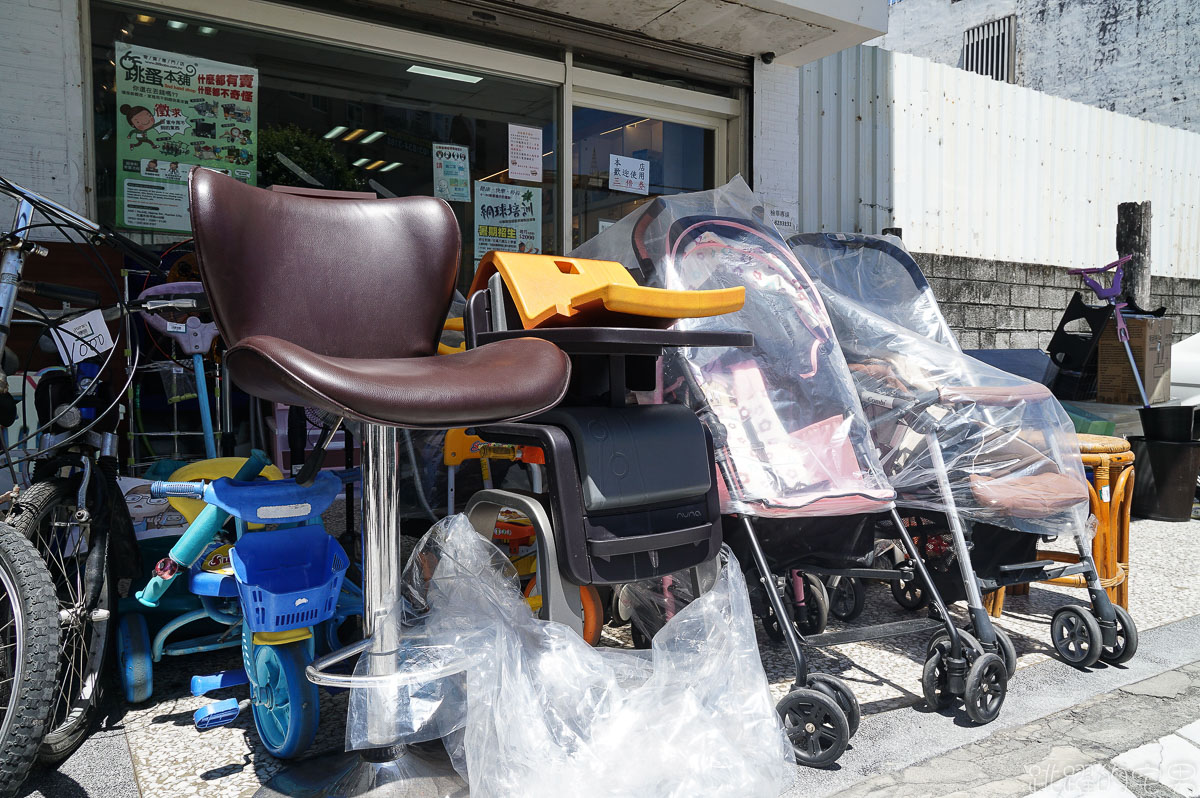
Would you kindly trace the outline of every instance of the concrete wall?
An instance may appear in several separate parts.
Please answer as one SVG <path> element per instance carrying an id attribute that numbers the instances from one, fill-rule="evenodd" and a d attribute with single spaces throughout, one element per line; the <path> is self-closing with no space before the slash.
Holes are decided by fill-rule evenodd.
<path id="1" fill-rule="evenodd" d="M 936 296 L 943 313 L 965 349 L 1046 348 L 1063 312 L 1075 291 L 1081 291 L 1089 304 L 1098 304 L 1079 278 L 1052 266 L 986 260 L 925 253 L 914 253 Z M 1174 321 L 1173 334 L 1176 342 L 1200 331 L 1200 281 L 1154 277 L 1152 281 L 1152 310 L 1164 304 Z"/>
<path id="2" fill-rule="evenodd" d="M 91 162 L 84 115 L 83 56 L 81 49 L 81 0 L 0 0 L 0 17 L 3 27 L 0 67 L 4 75 L 0 87 L 0 175 L 86 214 L 86 178 Z M 2 202 L 0 212 L 9 217 L 12 203 Z M 0 227 L 6 227 L 10 220 L 5 217 Z"/>
<path id="3" fill-rule="evenodd" d="M 1200 22 L 1200 5 L 1190 0 L 988 0 L 901 0 L 890 7 L 888 34 L 869 43 L 953 66 L 961 66 L 963 33 L 972 26 L 1016 14 L 1017 84 L 1052 94 L 1161 124 L 1200 132 L 1200 49 L 1197 45 Z"/>

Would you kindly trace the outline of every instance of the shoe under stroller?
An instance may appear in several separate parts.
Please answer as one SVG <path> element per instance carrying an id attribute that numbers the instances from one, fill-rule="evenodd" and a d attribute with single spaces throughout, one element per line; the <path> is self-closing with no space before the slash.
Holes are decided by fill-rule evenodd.
<path id="1" fill-rule="evenodd" d="M 1136 650 L 1136 628 L 1127 611 L 1110 603 L 1091 555 L 1087 483 L 1071 421 L 1046 387 L 995 369 L 962 353 L 911 256 L 895 237 L 813 234 L 792 237 L 788 244 L 817 280 L 871 424 L 882 466 L 909 521 L 948 533 L 958 562 L 960 594 L 946 577 L 938 580 L 952 598 L 966 597 L 972 630 L 982 651 L 1000 653 L 1011 671 L 1016 653 L 983 608 L 981 593 L 998 587 L 1082 573 L 1087 582 L 1092 612 L 1072 604 L 1058 609 L 1051 622 L 1051 638 L 1061 658 L 1078 667 L 1089 667 L 1099 661 L 1126 662 Z M 1063 536 L 1073 539 L 1080 555 L 1078 565 L 1036 559 L 1038 540 Z M 948 677 L 943 667 L 927 665 L 927 697 L 936 704 L 939 687 Z"/>
<path id="2" fill-rule="evenodd" d="M 788 605 L 780 598 L 773 573 L 808 563 L 817 529 L 836 545 L 824 553 L 835 558 L 856 554 L 861 541 L 874 546 L 869 521 L 878 512 L 894 512 L 893 494 L 874 455 L 869 428 L 821 298 L 776 231 L 753 211 L 754 198 L 743 183 L 718 191 L 659 198 L 571 254 L 575 256 L 621 261 L 643 284 L 672 289 L 710 289 L 744 285 L 747 297 L 742 311 L 723 318 L 723 323 L 753 332 L 755 344 L 749 349 L 685 349 L 663 370 L 656 402 L 673 396 L 696 410 L 712 432 L 721 480 L 722 513 L 738 517 L 726 525 L 728 541 L 747 563 L 754 562 L 761 578 L 748 580 L 762 592 L 797 665 L 796 682 L 778 706 L 802 764 L 825 766 L 837 759 L 858 722 L 858 702 L 840 679 L 809 672 Z M 688 329 L 705 329 L 705 319 L 680 321 Z M 765 548 L 756 529 L 759 522 L 770 526 Z M 946 621 L 946 637 L 959 646 L 958 632 Z M 949 617 L 935 591 L 931 591 L 944 619 Z M 896 573 L 890 569 L 870 576 L 886 577 Z M 924 568 L 913 548 L 915 569 Z M 804 599 L 804 584 L 793 593 Z"/>

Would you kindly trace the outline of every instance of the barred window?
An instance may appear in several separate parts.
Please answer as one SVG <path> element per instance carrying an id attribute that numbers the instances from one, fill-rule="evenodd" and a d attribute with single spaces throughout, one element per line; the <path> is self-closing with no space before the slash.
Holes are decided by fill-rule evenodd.
<path id="1" fill-rule="evenodd" d="M 963 68 L 969 71 L 988 76 L 996 80 L 1015 83 L 1015 14 L 1004 18 L 983 24 L 967 30 L 964 35 Z"/>

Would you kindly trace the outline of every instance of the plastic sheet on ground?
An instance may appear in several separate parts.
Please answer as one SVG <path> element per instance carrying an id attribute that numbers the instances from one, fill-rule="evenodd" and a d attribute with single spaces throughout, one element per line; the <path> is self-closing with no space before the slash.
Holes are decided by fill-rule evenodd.
<path id="1" fill-rule="evenodd" d="M 537 620 L 521 595 L 512 566 L 496 547 L 476 533 L 463 516 L 453 516 L 438 524 L 421 540 L 403 575 L 403 599 L 376 631 L 374 653 L 359 660 L 359 673 L 398 672 L 378 685 L 352 690 L 348 731 L 350 747 L 372 747 L 390 734 L 393 742 L 415 742 L 449 734 L 447 747 L 475 797 L 523 795 L 528 798 L 646 796 L 777 796 L 790 784 L 792 753 L 775 712 L 759 657 L 744 579 L 731 554 L 708 591 L 675 614 L 656 635 L 650 653 L 590 647 L 565 625 Z M 423 667 L 435 673 L 453 670 L 456 661 L 466 670 L 421 684 L 412 676 Z M 385 652 L 387 639 L 402 643 Z"/>
<path id="2" fill-rule="evenodd" d="M 645 286 L 693 290 L 745 286 L 747 299 L 741 312 L 709 318 L 679 320 L 676 328 L 691 330 L 748 330 L 755 336 L 750 348 L 687 348 L 668 358 L 663 377 L 665 395 L 691 405 L 713 429 L 719 465 L 726 476 L 722 498 L 722 511 L 776 517 L 839 515 L 888 510 L 893 493 L 882 474 L 871 443 L 869 427 L 819 293 L 777 231 L 763 216 L 763 206 L 740 178 L 714 191 L 658 197 L 573 251 L 571 256 L 619 261 Z"/>
<path id="3" fill-rule="evenodd" d="M 886 248 L 859 248 L 859 257 L 847 254 L 846 244 L 835 236 L 800 236 L 790 239 L 795 252 L 816 279 L 868 416 L 884 470 L 902 506 L 941 512 L 957 511 L 961 517 L 1011 529 L 1049 535 L 1086 536 L 1089 511 L 1087 483 L 1072 422 L 1047 388 L 980 362 L 941 340 L 948 329 L 935 305 L 924 304 L 920 313 L 905 313 L 904 303 L 912 300 L 913 292 L 867 290 L 862 269 L 915 276 L 903 262 L 882 269 L 884 258 L 910 259 L 898 239 L 888 239 Z M 916 295 L 932 300 L 919 282 Z"/>

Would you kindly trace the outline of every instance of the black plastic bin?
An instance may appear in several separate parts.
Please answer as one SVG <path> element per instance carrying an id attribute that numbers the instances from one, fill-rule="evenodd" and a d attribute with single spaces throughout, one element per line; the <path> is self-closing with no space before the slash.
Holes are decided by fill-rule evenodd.
<path id="1" fill-rule="evenodd" d="M 1138 409 L 1144 435 L 1147 440 L 1184 442 L 1192 440 L 1195 409 L 1189 406 L 1157 406 Z"/>
<path id="2" fill-rule="evenodd" d="M 1196 481 L 1200 468 L 1200 441 L 1167 441 L 1149 440 L 1143 437 L 1129 437 L 1129 442 L 1135 457 L 1135 480 L 1132 504 L 1132 515 L 1162 521 L 1183 522 L 1190 520 L 1196 489 Z"/>

